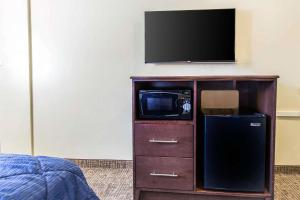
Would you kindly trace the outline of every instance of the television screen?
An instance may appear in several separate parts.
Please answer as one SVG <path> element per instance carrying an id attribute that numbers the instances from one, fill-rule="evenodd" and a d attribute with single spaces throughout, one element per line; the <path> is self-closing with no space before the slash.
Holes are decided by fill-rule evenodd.
<path id="1" fill-rule="evenodd" d="M 175 11 L 153 11 L 145 12 L 145 63 L 182 61 L 195 62 L 231 62 L 235 61 L 235 9 L 216 9 L 214 10 L 197 10 Z"/>

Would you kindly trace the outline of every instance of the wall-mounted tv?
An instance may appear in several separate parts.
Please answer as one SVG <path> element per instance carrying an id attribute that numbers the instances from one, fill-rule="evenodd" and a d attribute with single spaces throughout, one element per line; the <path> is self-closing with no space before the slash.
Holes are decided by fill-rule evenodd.
<path id="1" fill-rule="evenodd" d="M 194 10 L 172 11 L 151 11 L 145 12 L 145 63 L 168 62 L 184 61 L 191 62 L 235 62 L 235 9 L 214 9 L 212 10 Z"/>

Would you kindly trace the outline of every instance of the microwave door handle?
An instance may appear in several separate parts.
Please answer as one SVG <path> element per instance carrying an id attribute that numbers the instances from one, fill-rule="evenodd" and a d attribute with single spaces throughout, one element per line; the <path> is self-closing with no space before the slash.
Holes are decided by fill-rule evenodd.
<path id="1" fill-rule="evenodd" d="M 155 92 L 146 92 L 149 94 L 168 94 L 177 95 L 181 95 L 181 93 L 171 92 L 157 91 L 159 92 L 153 91 Z"/>
<path id="2" fill-rule="evenodd" d="M 171 117 L 175 116 L 179 116 L 179 114 L 168 114 L 170 115 L 165 115 L 163 116 Z"/>

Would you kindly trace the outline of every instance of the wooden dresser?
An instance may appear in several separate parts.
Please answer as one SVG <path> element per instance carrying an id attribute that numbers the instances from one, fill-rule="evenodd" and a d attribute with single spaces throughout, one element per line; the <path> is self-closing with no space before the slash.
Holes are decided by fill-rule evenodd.
<path id="1" fill-rule="evenodd" d="M 188 77 L 178 76 L 176 77 L 131 77 L 132 81 L 132 88 L 133 148 L 134 174 L 134 200 L 274 200 L 274 160 L 276 105 L 276 84 L 278 76 L 190 76 Z M 201 90 L 238 90 L 240 95 L 239 102 L 240 106 L 254 109 L 267 115 L 267 135 L 265 191 L 261 193 L 241 192 L 233 192 L 209 190 L 202 189 L 202 169 L 203 155 L 201 150 L 203 145 L 200 119 L 201 111 Z M 152 89 L 169 89 L 186 88 L 193 90 L 193 120 L 143 120 L 139 119 L 138 114 L 139 99 L 138 94 L 139 90 Z"/>

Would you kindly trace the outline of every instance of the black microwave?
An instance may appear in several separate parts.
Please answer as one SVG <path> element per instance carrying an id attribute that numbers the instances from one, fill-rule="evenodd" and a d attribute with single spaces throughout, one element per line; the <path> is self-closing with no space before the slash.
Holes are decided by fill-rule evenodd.
<path id="1" fill-rule="evenodd" d="M 182 120 L 192 120 L 192 90 L 139 90 L 139 119 L 164 119 L 169 120 L 167 119 Z"/>

